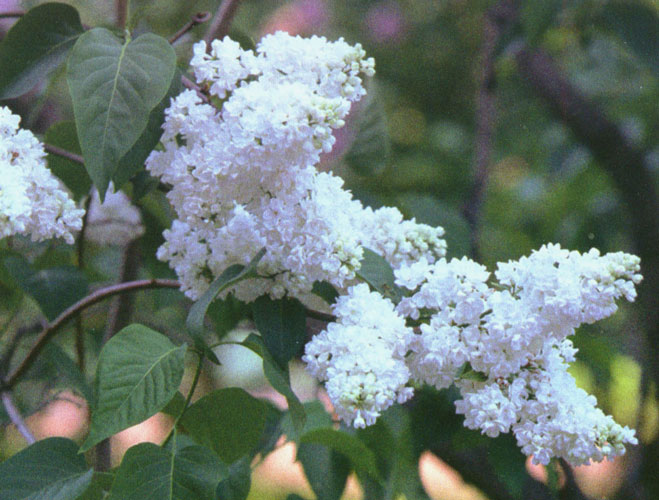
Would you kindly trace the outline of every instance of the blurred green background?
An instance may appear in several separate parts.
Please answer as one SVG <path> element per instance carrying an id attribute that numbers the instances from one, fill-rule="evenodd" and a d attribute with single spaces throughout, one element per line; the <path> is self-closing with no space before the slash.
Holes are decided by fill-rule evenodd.
<path id="1" fill-rule="evenodd" d="M 370 206 L 395 205 L 417 221 L 445 227 L 449 257 L 474 254 L 491 268 L 499 261 L 515 259 L 550 241 L 571 249 L 638 252 L 640 243 L 634 213 L 594 144 L 586 144 L 565 117 L 554 111 L 517 59 L 521 51 L 544 53 L 570 88 L 610 121 L 627 147 L 638 153 L 643 171 L 649 174 L 650 185 L 630 167 L 629 184 L 639 183 L 639 197 L 659 189 L 659 85 L 658 4 L 652 1 L 552 0 L 537 2 L 508 2 L 455 0 L 244 0 L 233 23 L 233 34 L 248 43 L 278 29 L 306 36 L 314 34 L 361 44 L 376 61 L 376 74 L 368 100 L 356 108 L 345 130 L 337 133 L 337 145 L 320 166 L 339 172 L 354 195 Z M 580 351 L 572 371 L 581 386 L 597 396 L 600 406 L 623 424 L 636 428 L 642 445 L 629 449 L 618 484 L 605 493 L 611 498 L 659 498 L 657 377 L 656 294 L 657 255 L 648 255 L 647 242 L 642 264 L 644 300 L 632 305 L 624 304 L 613 318 L 580 328 L 574 340 Z M 408 453 L 412 464 L 425 449 L 433 451 L 484 492 L 494 484 L 506 493 L 489 498 L 538 498 L 524 473 L 523 458 L 510 438 L 486 439 L 462 428 L 461 419 L 453 415 L 452 394 L 423 390 L 408 407 L 390 412 L 379 426 L 389 428 L 394 446 L 380 450 L 383 462 Z M 27 96 L 7 103 L 24 117 L 24 125 L 43 135 L 52 123 L 73 118 L 62 70 Z M 197 11 L 216 11 L 218 1 L 134 0 L 132 4 L 137 29 L 169 36 Z M 171 271 L 153 256 L 170 217 L 162 193 L 154 192 L 138 201 L 148 231 L 138 245 L 143 264 L 137 271 L 138 276 L 172 277 Z M 133 318 L 176 337 L 186 315 L 178 293 L 162 291 L 138 296 Z M 18 403 L 28 413 L 41 406 L 52 390 L 75 386 L 54 362 L 48 379 L 23 383 Z M 87 278 L 91 283 L 117 280 L 123 252 L 121 248 L 89 248 Z M 72 250 L 55 244 L 34 245 L 25 242 L 22 250 L 38 269 L 61 259 L 73 260 Z M 93 25 L 114 23 L 114 1 L 67 1 L 81 11 L 83 23 Z M 38 310 L 18 292 L 10 290 L 0 304 L 2 324 L 15 303 L 24 300 L 19 323 L 26 326 L 38 316 Z M 85 317 L 90 346 L 100 343 L 106 312 L 99 310 Z M 202 36 L 206 27 L 199 26 L 175 45 L 182 68 L 191 55 L 191 44 Z M 476 153 L 479 143 L 486 156 L 484 173 L 476 174 Z M 232 384 L 231 375 L 209 375 L 209 384 Z M 57 340 L 64 353 L 73 351 L 71 336 Z M 29 345 L 29 335 L 15 346 L 18 352 Z M 16 7 L 16 2 L 1 1 L 0 10 Z M 474 198 L 474 185 L 483 179 L 482 192 Z M 265 488 L 262 498 L 283 497 Z M 400 464 L 384 463 L 385 468 L 405 470 Z M 0 448 L 1 456 L 13 453 L 10 445 Z M 43 2 L 26 1 L 21 4 L 26 9 Z M 464 214 L 475 210 L 475 226 Z M 250 371 L 245 370 L 241 380 L 249 385 Z M 0 346 L 7 348 L 9 338 L 3 335 Z M 93 349 L 86 369 L 93 370 Z M 487 46 L 487 30 L 495 35 Z M 566 115 L 584 110 L 567 108 Z M 406 498 L 415 498 L 412 485 Z M 484 112 L 482 99 L 492 106 Z M 238 358 L 237 367 L 250 361 Z M 496 10 L 512 5 L 513 11 Z"/>

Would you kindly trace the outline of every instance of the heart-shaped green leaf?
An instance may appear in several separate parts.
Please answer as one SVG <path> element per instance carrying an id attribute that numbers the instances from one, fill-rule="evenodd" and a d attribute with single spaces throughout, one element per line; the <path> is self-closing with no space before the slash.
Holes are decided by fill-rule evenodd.
<path id="1" fill-rule="evenodd" d="M 148 124 L 150 113 L 166 95 L 174 74 L 176 57 L 173 48 L 164 38 L 148 33 L 131 41 L 127 39 L 123 41 L 104 28 L 94 28 L 80 37 L 71 51 L 67 68 L 67 79 L 72 99 L 77 130 L 86 168 L 102 199 L 121 159 L 139 139 Z"/>

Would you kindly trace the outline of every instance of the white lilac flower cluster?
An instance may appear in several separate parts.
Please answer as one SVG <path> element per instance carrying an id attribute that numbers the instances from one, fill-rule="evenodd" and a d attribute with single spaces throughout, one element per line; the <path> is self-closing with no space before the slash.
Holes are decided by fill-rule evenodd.
<path id="1" fill-rule="evenodd" d="M 596 407 L 596 399 L 577 387 L 567 368 L 577 352 L 567 338 L 579 324 L 593 322 L 615 313 L 617 298 L 633 301 L 636 295 L 634 286 L 640 282 L 638 257 L 622 253 L 601 254 L 594 249 L 584 254 L 568 251 L 551 244 L 518 261 L 498 264 L 495 284 L 488 284 L 491 275 L 484 267 L 468 259 L 440 259 L 431 264 L 423 258 L 411 264 L 404 264 L 395 269 L 396 283 L 408 293 L 396 306 L 362 284 L 352 287 L 333 307 L 338 319 L 307 344 L 304 360 L 311 374 L 324 382 L 339 418 L 357 427 L 371 424 L 383 409 L 411 397 L 411 385 L 426 383 L 441 389 L 456 384 L 463 397 L 456 402 L 457 413 L 465 415 L 465 426 L 494 437 L 512 430 L 522 451 L 533 456 L 536 463 L 547 464 L 552 457 L 562 457 L 575 465 L 623 454 L 625 443 L 637 443 L 633 430 L 620 426 Z M 414 332 L 405 324 L 404 317 L 418 325 Z"/>
<path id="2" fill-rule="evenodd" d="M 19 129 L 20 117 L 14 114 L 6 107 L 0 107 L 0 239 L 16 234 L 29 234 L 34 242 L 61 236 L 70 245 L 74 240 L 72 231 L 80 230 L 84 211 L 76 208 L 75 203 L 61 187 L 59 182 L 46 167 L 44 147 L 29 130 Z"/>
<path id="3" fill-rule="evenodd" d="M 195 299 L 231 264 L 246 264 L 263 246 L 268 250 L 256 269 L 260 277 L 247 279 L 230 290 L 239 300 L 250 301 L 260 296 L 308 298 L 315 281 L 328 281 L 341 293 L 332 310 L 338 319 L 307 344 L 304 357 L 309 371 L 325 385 L 339 418 L 356 427 L 371 425 L 384 410 L 413 396 L 413 385 L 427 383 L 441 389 L 456 384 L 463 397 L 455 404 L 467 426 L 492 436 L 512 430 L 523 452 L 544 464 L 554 455 L 578 464 L 624 453 L 624 443 L 635 443 L 634 431 L 619 425 L 596 408 L 596 399 L 578 388 L 566 369 L 576 352 L 568 338 L 581 323 L 590 323 L 613 314 L 618 298 L 635 299 L 634 285 L 640 281 L 638 258 L 622 253 L 600 255 L 595 249 L 583 255 L 551 244 L 516 262 L 500 263 L 494 276 L 469 258 L 446 260 L 443 230 L 405 220 L 396 208 L 369 209 L 354 199 L 337 176 L 315 170 L 321 153 L 333 147 L 332 129 L 341 127 L 352 103 L 364 96 L 363 77 L 373 74 L 373 59 L 365 59 L 362 47 L 318 38 L 304 39 L 279 32 L 265 37 L 252 52 L 227 39 L 195 45 L 191 64 L 198 84 L 211 96 L 208 100 L 189 90 L 175 98 L 166 112 L 162 149 L 149 156 L 147 169 L 173 188 L 167 195 L 177 215 L 157 255 L 175 270 L 187 295 Z M 403 297 L 396 305 L 356 279 L 366 247 L 389 262 Z"/>
<path id="4" fill-rule="evenodd" d="M 153 152 L 147 161 L 147 170 L 173 187 L 167 195 L 178 217 L 164 234 L 165 242 L 157 255 L 175 270 L 187 295 L 194 299 L 204 292 L 210 282 L 232 264 L 246 264 L 264 246 L 268 250 L 257 269 L 264 278 L 244 281 L 231 290 L 240 299 L 248 302 L 265 293 L 277 298 L 287 294 L 305 300 L 316 281 L 327 281 L 343 291 L 353 278 L 367 246 L 397 265 L 423 257 L 432 262 L 445 254 L 443 230 L 405 220 L 397 209 L 387 208 L 373 211 L 352 198 L 339 177 L 315 170 L 321 153 L 331 150 L 334 140 L 331 130 L 342 126 L 352 104 L 365 94 L 362 78 L 373 74 L 373 59 L 367 59 L 360 45 L 351 46 L 342 40 L 331 42 L 319 37 L 305 39 L 280 32 L 262 39 L 255 51 L 245 50 L 228 38 L 212 41 L 209 54 L 205 42 L 196 43 L 191 65 L 198 83 L 212 95 L 209 104 L 191 90 L 185 91 L 173 100 L 166 114 L 162 151 Z"/>
<path id="5" fill-rule="evenodd" d="M 329 324 L 327 330 L 319 334 L 308 344 L 303 358 L 311 374 L 321 381 L 327 381 L 326 388 L 329 396 L 335 405 L 335 411 L 342 420 L 359 428 L 373 424 L 381 412 L 396 402 L 403 403 L 413 395 L 413 389 L 408 386 L 410 373 L 405 361 L 406 346 L 410 344 L 414 335 L 413 330 L 405 325 L 405 320 L 395 312 L 393 303 L 376 292 L 371 292 L 367 284 L 359 284 L 350 288 L 347 295 L 340 296 L 333 309 L 338 321 Z"/>

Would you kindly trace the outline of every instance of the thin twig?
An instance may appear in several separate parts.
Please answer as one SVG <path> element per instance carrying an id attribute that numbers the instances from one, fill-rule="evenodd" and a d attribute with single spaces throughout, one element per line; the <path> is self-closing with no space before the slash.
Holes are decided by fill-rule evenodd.
<path id="1" fill-rule="evenodd" d="M 208 44 L 214 39 L 222 38 L 228 34 L 229 28 L 241 0 L 224 0 L 217 11 L 204 37 L 204 41 Z"/>
<path id="2" fill-rule="evenodd" d="M 53 145 L 48 144 L 44 144 L 44 149 L 48 152 L 65 158 L 80 164 L 84 164 L 84 160 L 82 156 L 71 152 Z"/>
<path id="3" fill-rule="evenodd" d="M 1 398 L 7 414 L 16 427 L 26 440 L 28 444 L 32 444 L 36 442 L 36 439 L 28 428 L 18 410 L 14 404 L 11 395 L 10 391 L 2 391 Z"/>
<path id="4" fill-rule="evenodd" d="M 77 266 L 80 270 L 84 269 L 84 243 L 86 230 L 87 226 L 89 209 L 91 201 L 91 197 L 89 194 L 84 201 L 84 212 L 82 220 L 82 226 L 78 237 L 76 250 L 77 260 Z M 75 347 L 78 366 L 81 372 L 84 373 L 85 362 L 84 355 L 84 335 L 82 314 L 76 315 L 75 336 Z"/>
<path id="5" fill-rule="evenodd" d="M 197 13 L 179 30 L 173 35 L 168 40 L 170 44 L 174 44 L 178 40 L 197 25 L 207 22 L 211 16 L 209 11 Z"/>
<path id="6" fill-rule="evenodd" d="M 200 86 L 195 83 L 184 75 L 181 75 L 181 81 L 183 85 L 187 88 L 191 90 L 195 90 L 197 94 L 202 100 L 205 103 L 210 103 L 210 99 L 209 97 Z"/>
<path id="7" fill-rule="evenodd" d="M 11 11 L 1 12 L 0 15 L 0 19 L 3 18 L 17 18 L 21 17 L 25 15 L 25 11 L 19 10 L 15 10 L 17 11 Z"/>
<path id="8" fill-rule="evenodd" d="M 120 294 L 132 291 L 138 290 L 158 288 L 180 288 L 179 281 L 166 279 L 150 279 L 148 280 L 138 280 L 130 282 L 117 284 L 100 289 L 85 297 L 68 308 L 50 323 L 46 324 L 37 338 L 37 340 L 21 363 L 13 370 L 9 374 L 2 383 L 3 388 L 12 388 L 21 376 L 32 364 L 45 345 L 55 332 L 65 324 L 70 319 L 85 309 L 107 298 Z"/>

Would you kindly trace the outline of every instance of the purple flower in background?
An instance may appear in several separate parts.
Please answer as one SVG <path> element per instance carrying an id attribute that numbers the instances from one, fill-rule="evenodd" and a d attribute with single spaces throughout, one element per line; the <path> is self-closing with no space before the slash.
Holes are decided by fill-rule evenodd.
<path id="1" fill-rule="evenodd" d="M 366 32 L 372 39 L 375 43 L 399 43 L 404 37 L 407 30 L 405 20 L 402 11 L 397 3 L 388 1 L 384 1 L 375 5 L 368 10 L 365 19 Z"/>

